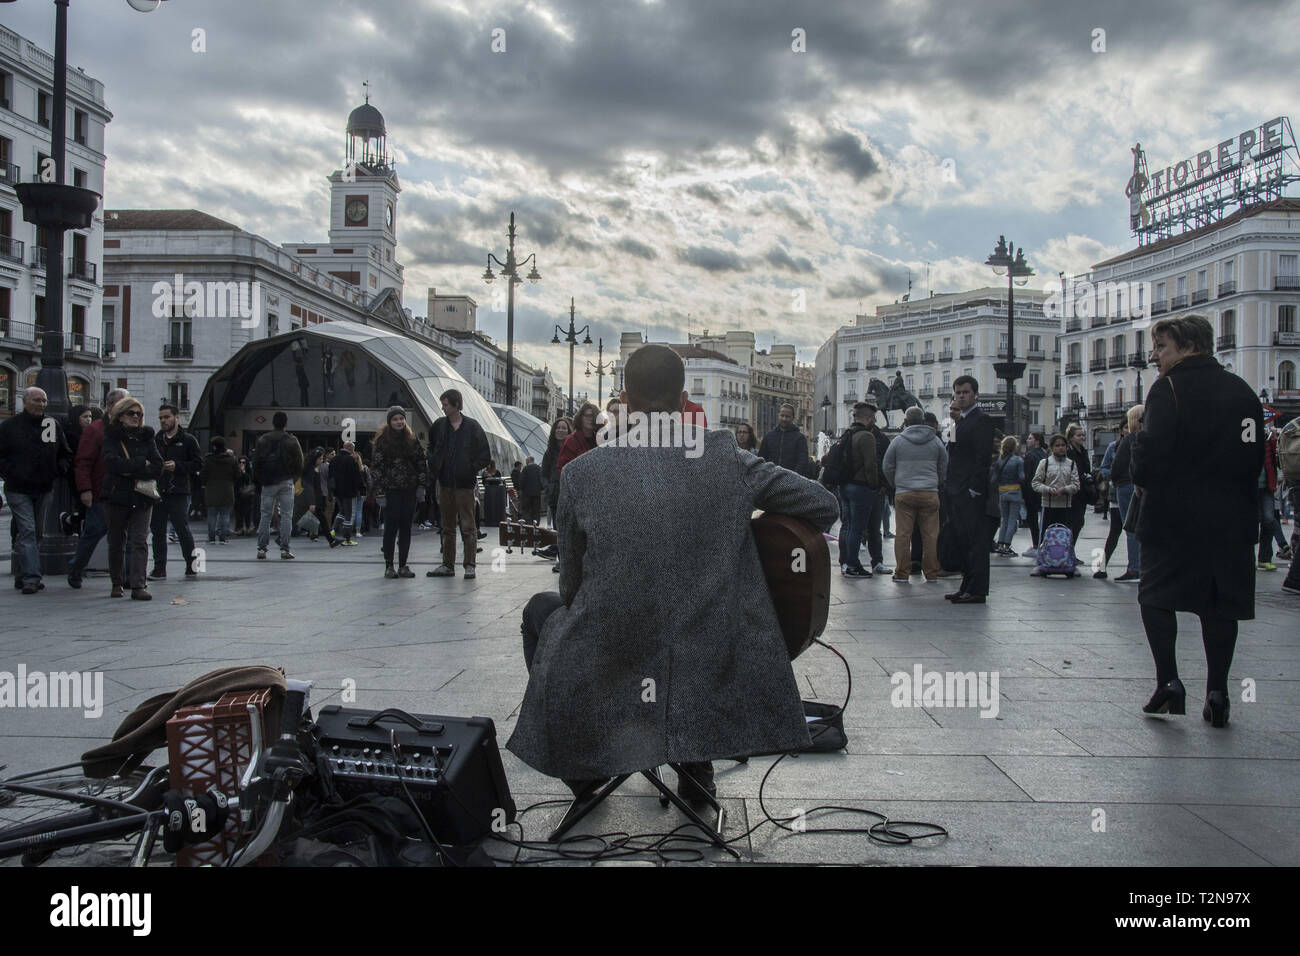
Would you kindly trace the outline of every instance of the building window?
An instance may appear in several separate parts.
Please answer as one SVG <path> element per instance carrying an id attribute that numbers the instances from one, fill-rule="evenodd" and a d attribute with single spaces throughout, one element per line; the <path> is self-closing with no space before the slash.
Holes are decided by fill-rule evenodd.
<path id="1" fill-rule="evenodd" d="M 1208 270 L 1202 269 L 1197 272 L 1197 292 L 1208 291 Z"/>
<path id="2" fill-rule="evenodd" d="M 1030 425 L 1037 428 L 1040 424 L 1039 409 L 1036 405 L 1030 408 Z"/>
<path id="3" fill-rule="evenodd" d="M 0 71 L 0 107 L 8 110 L 12 109 L 12 102 L 13 90 L 12 83 L 13 79 L 12 74 L 4 71 Z"/>
<path id="4" fill-rule="evenodd" d="M 1135 330 L 1135 341 L 1134 356 L 1145 356 L 1144 343 L 1144 330 Z"/>
<path id="5" fill-rule="evenodd" d="M 1227 310 L 1222 314 L 1221 327 L 1221 334 L 1226 337 L 1232 336 L 1235 337 L 1236 331 L 1235 310 Z"/>
<path id="6" fill-rule="evenodd" d="M 1282 332 L 1292 332 L 1296 331 L 1296 305 L 1284 305 L 1278 307 L 1278 324 L 1277 331 Z"/>
<path id="7" fill-rule="evenodd" d="M 1030 335 L 1028 341 L 1028 352 L 1042 352 L 1042 341 L 1040 335 Z"/>
<path id="8" fill-rule="evenodd" d="M 973 349 L 973 334 L 965 334 L 963 337 L 963 350 L 969 350 Z"/>
<path id="9" fill-rule="evenodd" d="M 887 347 L 887 358 L 892 361 L 896 359 L 897 355 L 896 352 L 897 348 L 897 344 L 892 344 Z"/>
<path id="10" fill-rule="evenodd" d="M 850 349 L 848 355 L 848 360 L 849 364 L 856 363 L 857 359 L 857 353 L 856 349 Z"/>
<path id="11" fill-rule="evenodd" d="M 268 329 L 268 337 L 273 336 L 279 333 L 279 328 L 278 315 L 274 313 L 268 313 L 267 319 Z"/>
<path id="12" fill-rule="evenodd" d="M 1106 345 L 1104 339 L 1099 338 L 1093 341 L 1094 359 L 1098 361 L 1104 360 L 1106 356 Z"/>
<path id="13" fill-rule="evenodd" d="M 1289 361 L 1285 361 L 1279 364 L 1278 377 L 1278 388 L 1282 390 L 1296 390 L 1296 367 L 1294 362 Z"/>
<path id="14" fill-rule="evenodd" d="M 1115 404 L 1123 406 L 1124 402 L 1124 383 L 1120 381 L 1116 383 L 1114 392 L 1115 396 Z"/>
<path id="15" fill-rule="evenodd" d="M 913 387 L 914 376 L 911 374 L 905 375 L 905 387 L 909 392 L 912 391 Z"/>
<path id="16" fill-rule="evenodd" d="M 945 370 L 942 374 L 942 388 L 946 393 L 951 387 L 951 370 Z"/>
<path id="17" fill-rule="evenodd" d="M 1235 262 L 1233 259 L 1223 260 L 1221 265 L 1224 283 L 1230 283 L 1234 281 L 1235 271 Z"/>
<path id="18" fill-rule="evenodd" d="M 1037 388 L 1041 387 L 1041 372 L 1037 369 L 1029 370 L 1028 377 L 1028 386 L 1031 388 Z"/>
<path id="19" fill-rule="evenodd" d="M 116 318 L 116 305 L 106 304 L 102 308 L 102 342 L 104 351 L 107 352 L 115 348 Z"/>
<path id="20" fill-rule="evenodd" d="M 915 353 L 914 350 L 914 343 L 909 342 L 905 344 L 905 355 L 909 357 L 913 357 Z"/>
<path id="21" fill-rule="evenodd" d="M 77 143 L 83 145 L 88 145 L 88 115 L 85 111 L 79 110 L 74 110 L 74 138 Z"/>
<path id="22" fill-rule="evenodd" d="M 37 122 L 42 126 L 48 128 L 51 126 L 51 105 L 52 99 L 50 94 L 42 90 L 38 90 L 37 97 Z"/>
<path id="23" fill-rule="evenodd" d="M 923 378 L 923 391 L 931 391 L 933 387 L 932 378 L 932 373 L 926 372 Z"/>
<path id="24" fill-rule="evenodd" d="M 1075 365 L 1081 364 L 1081 343 L 1076 342 L 1069 345 L 1069 355 L 1068 364 Z"/>
<path id="25" fill-rule="evenodd" d="M 172 382 L 168 384 L 169 402 L 175 405 L 181 410 L 189 410 L 188 382 Z"/>
<path id="26" fill-rule="evenodd" d="M 872 347 L 870 351 L 870 361 L 874 363 L 879 363 L 879 347 Z"/>
<path id="27" fill-rule="evenodd" d="M 87 173 L 83 170 L 74 168 L 73 173 L 73 185 L 78 188 L 86 188 L 87 184 Z"/>
<path id="28" fill-rule="evenodd" d="M 172 346 L 192 346 L 192 323 L 189 317 L 181 315 L 172 317 L 169 324 L 169 341 Z"/>
<path id="29" fill-rule="evenodd" d="M 0 367 L 0 414 L 9 414 L 16 411 L 14 403 L 14 373 L 10 368 Z"/>
<path id="30" fill-rule="evenodd" d="M 1105 405 L 1104 391 L 1102 383 L 1098 381 L 1095 386 L 1093 401 L 1094 409 L 1100 411 Z"/>

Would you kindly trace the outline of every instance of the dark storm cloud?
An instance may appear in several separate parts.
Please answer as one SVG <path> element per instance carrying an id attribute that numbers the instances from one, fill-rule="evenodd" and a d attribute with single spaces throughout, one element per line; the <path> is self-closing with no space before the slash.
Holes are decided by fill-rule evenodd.
<path id="1" fill-rule="evenodd" d="M 742 258 L 737 254 L 731 251 L 714 247 L 693 246 L 683 251 L 678 251 L 678 259 L 690 265 L 712 272 L 737 271 L 744 271 L 746 266 Z"/>
<path id="2" fill-rule="evenodd" d="M 769 251 L 764 258 L 767 263 L 776 268 L 800 274 L 810 273 L 814 272 L 814 268 L 810 260 L 805 257 L 794 258 L 783 248 L 776 246 Z"/>
<path id="3" fill-rule="evenodd" d="M 706 183 L 696 183 L 687 188 L 685 192 L 690 195 L 704 200 L 718 206 L 724 205 L 724 198 L 722 192 L 716 188 Z"/>
<path id="4" fill-rule="evenodd" d="M 650 246 L 630 237 L 624 237 L 615 244 L 615 248 L 634 256 L 648 260 L 655 260 L 659 254 Z"/>
<path id="5" fill-rule="evenodd" d="M 864 147 L 858 137 L 848 132 L 829 136 L 821 145 L 822 151 L 830 158 L 832 166 L 846 172 L 858 183 L 880 171 L 879 164 L 871 152 Z"/>
<path id="6" fill-rule="evenodd" d="M 854 277 L 832 284 L 826 288 L 828 296 L 833 299 L 857 299 L 864 298 L 874 295 L 878 290 L 878 286 L 860 277 Z"/>

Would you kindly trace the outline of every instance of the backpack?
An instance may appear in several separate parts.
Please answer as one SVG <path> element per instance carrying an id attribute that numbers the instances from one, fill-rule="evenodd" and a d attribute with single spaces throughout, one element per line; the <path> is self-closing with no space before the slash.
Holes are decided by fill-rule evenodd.
<path id="1" fill-rule="evenodd" d="M 1289 422 L 1278 434 L 1277 449 L 1280 470 L 1287 479 L 1293 482 L 1300 481 L 1300 417 Z"/>
<path id="2" fill-rule="evenodd" d="M 287 434 L 276 442 L 268 442 L 256 449 L 253 461 L 254 474 L 259 484 L 264 485 L 273 484 L 291 478 L 286 459 Z"/>
<path id="3" fill-rule="evenodd" d="M 852 457 L 851 444 L 852 436 L 855 432 L 850 427 L 831 448 L 826 457 L 820 481 L 826 487 L 833 490 L 841 486 L 854 471 L 850 466 Z"/>
<path id="4" fill-rule="evenodd" d="M 1064 525 L 1059 523 L 1048 526 L 1044 532 L 1037 553 L 1037 567 L 1045 574 L 1063 574 L 1069 577 L 1074 577 L 1076 573 L 1074 561 L 1073 539 L 1070 530 Z"/>

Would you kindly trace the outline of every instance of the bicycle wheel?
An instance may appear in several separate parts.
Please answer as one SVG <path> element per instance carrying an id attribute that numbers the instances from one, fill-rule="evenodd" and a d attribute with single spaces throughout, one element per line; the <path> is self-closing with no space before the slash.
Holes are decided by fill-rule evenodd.
<path id="1" fill-rule="evenodd" d="M 77 766 L 14 776 L 0 782 L 13 786 L 0 788 L 0 865 L 31 865 L 122 866 L 130 863 L 140 838 L 144 818 L 140 816 L 131 832 L 115 836 L 87 835 L 69 847 L 51 848 L 47 845 L 70 828 L 114 820 L 128 820 L 141 811 L 159 808 L 167 782 L 166 768 L 141 767 L 126 776 L 101 779 L 86 778 Z"/>

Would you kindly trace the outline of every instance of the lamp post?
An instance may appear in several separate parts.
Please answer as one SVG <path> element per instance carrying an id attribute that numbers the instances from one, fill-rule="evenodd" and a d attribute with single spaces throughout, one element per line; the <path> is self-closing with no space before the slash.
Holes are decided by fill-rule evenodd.
<path id="1" fill-rule="evenodd" d="M 555 326 L 555 335 L 551 344 L 561 344 L 561 335 L 565 335 L 563 341 L 569 342 L 569 379 L 570 389 L 569 393 L 570 407 L 569 414 L 571 418 L 576 412 L 574 389 L 574 348 L 577 343 L 577 335 L 580 333 L 584 335 L 583 345 L 592 345 L 589 335 L 589 325 L 584 327 L 580 330 L 575 330 L 575 311 L 574 300 L 571 296 L 570 321 L 567 332 L 560 326 Z"/>
<path id="2" fill-rule="evenodd" d="M 64 233 L 69 230 L 89 228 L 102 196 L 92 190 L 65 185 L 67 88 L 67 19 L 69 0 L 54 0 L 56 9 L 50 161 L 36 172 L 36 181 L 16 184 L 15 191 L 22 206 L 24 220 L 47 230 L 45 253 L 45 293 L 41 353 L 36 385 L 48 395 L 47 416 L 65 420 L 70 410 L 64 355 L 63 323 L 65 267 L 64 256 Z M 72 508 L 71 490 L 65 481 L 59 480 L 45 497 L 41 515 L 35 518 L 41 524 L 40 560 L 43 571 L 48 574 L 65 573 L 76 549 L 76 539 L 63 535 L 59 514 Z M 141 0 L 127 0 L 136 9 L 146 13 L 157 7 L 159 0 L 147 5 Z"/>
<path id="3" fill-rule="evenodd" d="M 1014 327 L 1014 285 L 1025 286 L 1034 273 L 1025 260 L 1022 247 L 1013 255 L 1014 243 L 1008 244 L 1004 236 L 1000 235 L 998 244 L 985 262 L 999 276 L 1006 275 L 1008 279 L 1008 344 L 1006 356 L 1002 361 L 994 363 L 996 375 L 1007 382 L 1006 395 L 1007 405 L 1006 434 L 1018 436 L 1019 432 L 1017 418 L 1015 382 L 1024 374 L 1026 363 L 1016 361 Z"/>
<path id="4" fill-rule="evenodd" d="M 829 422 L 829 411 L 833 404 L 829 399 L 828 395 L 824 395 L 823 399 L 819 407 L 823 410 L 824 416 L 824 426 L 823 430 L 828 436 L 830 435 Z"/>
<path id="5" fill-rule="evenodd" d="M 496 262 L 508 284 L 506 383 L 507 399 L 506 404 L 514 405 L 513 379 L 514 371 L 513 343 L 514 337 L 514 287 L 523 281 L 517 271 L 531 260 L 534 265 L 526 277 L 532 283 L 540 282 L 541 276 L 536 267 L 536 257 L 535 252 L 523 260 L 517 260 L 515 252 L 516 229 L 515 224 L 515 215 L 512 211 L 509 224 L 507 256 L 504 263 L 489 251 L 487 258 L 489 263 L 482 277 L 486 283 L 491 284 L 495 278 L 491 263 Z"/>
<path id="6" fill-rule="evenodd" d="M 586 364 L 586 371 L 585 375 L 589 378 L 594 368 L 598 378 L 596 395 L 603 396 L 603 378 L 606 373 L 612 374 L 616 363 L 612 360 L 608 363 L 603 362 L 603 338 L 599 338 L 598 343 L 598 361 L 594 365 L 587 359 Z"/>

